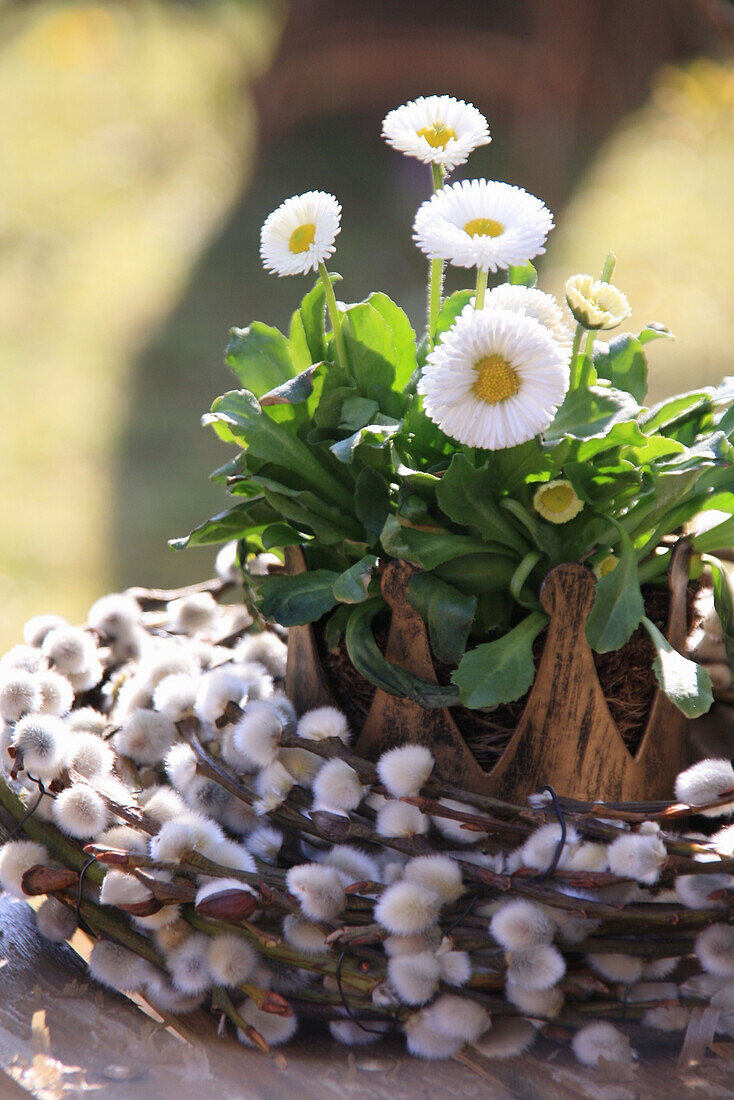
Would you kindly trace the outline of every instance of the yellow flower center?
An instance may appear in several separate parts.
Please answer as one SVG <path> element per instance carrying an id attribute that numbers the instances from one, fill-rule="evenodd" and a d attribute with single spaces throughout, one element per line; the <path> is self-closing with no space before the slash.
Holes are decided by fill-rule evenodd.
<path id="1" fill-rule="evenodd" d="M 493 238 L 499 236 L 505 232 L 505 226 L 500 222 L 490 218 L 484 218 L 480 217 L 469 220 L 463 227 L 465 232 L 472 237 L 477 236 L 488 236 Z"/>
<path id="2" fill-rule="evenodd" d="M 456 139 L 456 133 L 451 127 L 439 121 L 437 121 L 417 131 L 417 135 L 425 139 L 431 148 L 445 148 L 450 139 Z"/>
<path id="3" fill-rule="evenodd" d="M 297 228 L 292 234 L 289 241 L 289 249 L 292 253 L 296 254 L 305 253 L 314 242 L 316 225 L 312 223 L 305 223 Z"/>
<path id="4" fill-rule="evenodd" d="M 563 485 L 558 485 L 548 489 L 543 492 L 541 498 L 543 505 L 548 511 L 559 514 L 565 512 L 576 499 L 576 494 L 571 486 Z"/>
<path id="5" fill-rule="evenodd" d="M 472 392 L 480 400 L 488 404 L 496 405 L 519 392 L 520 382 L 517 372 L 503 356 L 495 353 L 480 360 L 474 367 L 476 379 L 472 386 Z"/>
<path id="6" fill-rule="evenodd" d="M 618 563 L 618 559 L 615 554 L 610 554 L 598 565 L 598 574 L 600 577 L 604 577 L 613 571 L 616 567 Z"/>

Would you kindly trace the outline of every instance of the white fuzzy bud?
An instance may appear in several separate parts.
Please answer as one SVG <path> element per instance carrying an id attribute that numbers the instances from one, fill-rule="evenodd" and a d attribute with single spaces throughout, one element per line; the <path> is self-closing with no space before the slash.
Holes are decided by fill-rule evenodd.
<path id="1" fill-rule="evenodd" d="M 296 733 L 297 721 L 297 715 L 294 706 L 288 697 L 282 692 L 278 691 L 273 693 L 267 700 L 268 705 L 272 707 L 278 714 L 280 718 L 285 732 L 291 734 Z"/>
<path id="2" fill-rule="evenodd" d="M 55 716 L 28 715 L 17 722 L 12 737 L 12 742 L 16 750 L 22 757 L 22 764 L 25 771 L 37 778 L 48 780 L 55 778 L 65 766 L 70 742 L 68 731 L 62 719 Z"/>
<path id="3" fill-rule="evenodd" d="M 643 978 L 650 980 L 658 980 L 667 977 L 673 973 L 677 966 L 679 961 L 679 956 L 661 958 L 645 963 L 643 967 Z"/>
<path id="4" fill-rule="evenodd" d="M 546 911 L 540 906 L 523 899 L 515 899 L 501 904 L 491 920 L 489 930 L 498 944 L 508 951 L 523 951 L 529 948 L 549 943 L 553 939 L 554 926 Z"/>
<path id="5" fill-rule="evenodd" d="M 51 614 L 42 614 L 33 617 L 25 623 L 23 630 L 24 641 L 28 647 L 40 648 L 47 634 L 54 628 L 70 625 L 62 617 Z"/>
<path id="6" fill-rule="evenodd" d="M 65 942 L 73 936 L 78 927 L 77 915 L 73 909 L 61 903 L 57 898 L 50 896 L 45 900 L 36 913 L 36 925 L 40 934 L 46 939 L 55 942 Z"/>
<path id="7" fill-rule="evenodd" d="M 13 670 L 34 673 L 40 672 L 48 667 L 46 658 L 35 648 L 28 645 L 15 645 L 0 658 L 0 674 L 5 674 Z"/>
<path id="8" fill-rule="evenodd" d="M 607 1021 L 597 1021 L 582 1028 L 574 1035 L 571 1046 L 575 1057 L 584 1066 L 599 1066 L 601 1061 L 629 1065 L 633 1062 L 634 1054 L 628 1038 Z"/>
<path id="9" fill-rule="evenodd" d="M 248 705 L 244 714 L 234 727 L 232 737 L 234 747 L 257 767 L 265 767 L 276 761 L 280 741 L 283 731 L 283 725 L 279 714 L 264 702 L 256 702 Z"/>
<path id="10" fill-rule="evenodd" d="M 89 786 L 76 784 L 58 794 L 53 804 L 53 819 L 62 832 L 78 839 L 90 839 L 95 837 L 106 828 L 109 818 L 109 812 L 101 797 Z"/>
<path id="11" fill-rule="evenodd" d="M 107 641 L 112 642 L 130 634 L 139 624 L 141 620 L 141 609 L 136 600 L 126 594 L 109 594 L 96 601 L 89 611 L 88 620 L 90 627 Z"/>
<path id="12" fill-rule="evenodd" d="M 272 631 L 264 631 L 260 633 L 247 635 L 239 644 L 235 652 L 235 659 L 240 662 L 257 662 L 263 665 L 274 679 L 284 679 L 286 671 L 287 647 Z"/>
<path id="13" fill-rule="evenodd" d="M 403 1025 L 409 1053 L 416 1057 L 420 1057 L 429 1060 L 441 1060 L 451 1058 L 459 1051 L 464 1044 L 460 1038 L 446 1036 L 439 1033 L 430 1025 L 430 1017 L 426 1018 L 428 1010 L 424 1009 L 410 1015 Z"/>
<path id="14" fill-rule="evenodd" d="M 177 991 L 171 982 L 162 975 L 156 975 L 144 984 L 145 998 L 158 1010 L 163 1013 L 181 1014 L 193 1011 L 200 1005 L 203 999 L 203 994 L 188 996 Z"/>
<path id="15" fill-rule="evenodd" d="M 43 845 L 32 841 L 24 840 L 7 842 L 0 850 L 0 885 L 9 893 L 16 897 L 22 898 L 26 897 L 22 888 L 22 877 L 30 868 L 36 865 L 48 865 L 50 857 Z"/>
<path id="16" fill-rule="evenodd" d="M 42 653 L 55 668 L 63 674 L 78 675 L 91 666 L 96 658 L 96 652 L 94 641 L 90 635 L 81 629 L 69 626 L 60 626 L 49 631 L 42 644 Z"/>
<path id="17" fill-rule="evenodd" d="M 322 929 L 316 924 L 299 919 L 295 914 L 288 914 L 283 921 L 283 935 L 285 940 L 300 952 L 312 956 L 317 956 L 329 953 L 329 948 L 325 941 L 325 935 Z"/>
<path id="18" fill-rule="evenodd" d="M 242 573 L 238 561 L 238 540 L 232 540 L 221 547 L 215 558 L 215 571 L 221 580 L 228 583 L 242 583 Z"/>
<path id="19" fill-rule="evenodd" d="M 167 605 L 167 610 L 169 617 L 169 629 L 172 633 L 193 634 L 208 631 L 215 623 L 219 611 L 216 602 L 210 593 L 203 592 L 193 594 L 171 601 Z"/>
<path id="20" fill-rule="evenodd" d="M 361 850 L 348 845 L 336 845 L 331 848 L 324 861 L 326 865 L 333 866 L 342 876 L 345 885 L 360 882 L 380 881 L 380 873 L 377 861 Z"/>
<path id="21" fill-rule="evenodd" d="M 639 981 L 642 974 L 643 960 L 639 957 L 622 954 L 608 953 L 600 953 L 598 954 L 589 954 L 585 957 L 590 966 L 599 974 L 608 981 L 621 983 L 625 985 L 630 985 Z"/>
<path id="22" fill-rule="evenodd" d="M 202 848 L 203 854 L 213 861 L 225 867 L 253 874 L 257 874 L 257 867 L 252 854 L 245 846 L 230 839 L 226 838 L 211 844 L 204 844 Z"/>
<path id="23" fill-rule="evenodd" d="M 252 855 L 261 860 L 268 863 L 276 863 L 283 841 L 283 834 L 272 826 L 263 824 L 256 827 L 247 835 L 247 846 Z"/>
<path id="24" fill-rule="evenodd" d="M 703 968 L 711 974 L 722 977 L 734 976 L 734 927 L 722 924 L 713 924 L 700 933 L 695 942 L 695 952 Z"/>
<path id="25" fill-rule="evenodd" d="M 38 709 L 40 713 L 58 716 L 65 716 L 70 711 L 74 701 L 74 690 L 68 679 L 55 671 L 51 670 L 42 672 L 37 675 L 37 684 L 41 697 L 40 705 Z"/>
<path id="26" fill-rule="evenodd" d="M 314 801 L 323 807 L 345 812 L 356 810 L 364 795 L 364 790 L 355 771 L 344 760 L 333 759 L 326 762 L 318 772 L 313 785 Z"/>
<path id="27" fill-rule="evenodd" d="M 670 1005 L 662 1005 L 652 1009 L 648 1009 L 644 1014 L 641 1022 L 643 1026 L 666 1032 L 685 1031 L 690 1021 L 690 1011 L 677 1003 Z"/>
<path id="28" fill-rule="evenodd" d="M 166 954 L 166 964 L 175 988 L 182 993 L 193 995 L 204 993 L 211 987 L 212 981 L 208 963 L 209 937 L 202 933 L 194 933 Z"/>
<path id="29" fill-rule="evenodd" d="M 537 1035 L 537 1030 L 529 1020 L 497 1017 L 493 1020 L 491 1029 L 479 1038 L 473 1045 L 480 1054 L 489 1059 L 505 1059 L 519 1056 L 529 1049 L 534 1042 Z"/>
<path id="30" fill-rule="evenodd" d="M 104 715 L 90 706 L 73 711 L 66 716 L 65 721 L 68 729 L 73 732 L 90 732 L 101 736 L 107 730 L 108 720 Z"/>
<path id="31" fill-rule="evenodd" d="M 406 864 L 404 874 L 406 881 L 415 882 L 433 891 L 437 894 L 442 905 L 453 902 L 463 895 L 465 891 L 462 880 L 461 870 L 458 864 L 448 856 L 440 854 L 433 854 L 412 859 Z"/>
<path id="32" fill-rule="evenodd" d="M 228 703 L 242 704 L 247 697 L 247 687 L 241 678 L 232 672 L 220 668 L 206 674 L 200 681 L 195 700 L 194 709 L 197 716 L 201 721 L 213 725 L 223 715 Z"/>
<path id="33" fill-rule="evenodd" d="M 147 815 L 161 825 L 186 813 L 186 804 L 177 792 L 166 786 L 155 786 L 141 793 L 139 800 Z"/>
<path id="34" fill-rule="evenodd" d="M 390 1027 L 388 1023 L 377 1021 L 371 1021 L 369 1025 L 370 1031 L 366 1031 L 350 1020 L 334 1021 L 329 1023 L 329 1029 L 331 1036 L 335 1041 L 348 1046 L 370 1045 L 380 1040 Z"/>
<path id="35" fill-rule="evenodd" d="M 569 871 L 577 871 L 604 872 L 608 870 L 608 849 L 606 844 L 591 842 L 583 842 L 576 847 L 572 847 L 564 864 L 564 868 Z"/>
<path id="36" fill-rule="evenodd" d="M 561 829 L 559 824 L 551 823 L 540 827 L 528 838 L 520 850 L 522 865 L 538 871 L 546 871 L 551 865 L 554 859 L 561 840 Z M 566 838 L 562 854 L 558 866 L 564 867 L 571 853 L 572 848 L 579 843 L 579 835 L 573 827 L 567 825 Z"/>
<path id="37" fill-rule="evenodd" d="M 338 738 L 345 744 L 349 744 L 351 735 L 346 716 L 337 708 L 327 706 L 311 710 L 303 714 L 298 723 L 297 732 L 298 736 L 306 740 L 318 741 L 333 738 Z"/>
<path id="38" fill-rule="evenodd" d="M 103 940 L 95 943 L 88 961 L 89 969 L 93 978 L 98 982 L 120 992 L 138 992 L 150 981 L 155 979 L 156 971 L 152 965 L 129 950 L 111 941 Z"/>
<path id="39" fill-rule="evenodd" d="M 429 1024 L 438 1034 L 457 1039 L 464 1043 L 473 1043 L 491 1026 L 491 1020 L 489 1014 L 481 1005 L 474 1001 L 454 994 L 442 994 L 424 1013 Z"/>
<path id="40" fill-rule="evenodd" d="M 179 673 L 163 678 L 155 688 L 152 700 L 154 709 L 174 723 L 193 713 L 195 703 L 200 684 L 199 678 L 183 673 Z"/>
<path id="41" fill-rule="evenodd" d="M 734 789 L 734 767 L 729 759 L 707 759 L 698 762 L 678 775 L 675 784 L 675 796 L 681 802 L 691 806 L 701 806 L 717 800 L 723 793 Z M 721 807 L 701 811 L 704 816 L 716 817 L 734 813 L 734 796 L 732 801 Z"/>
<path id="42" fill-rule="evenodd" d="M 386 801 L 378 811 L 376 821 L 376 830 L 379 835 L 386 838 L 403 837 L 409 837 L 422 834 L 428 831 L 430 822 L 428 817 L 419 810 L 416 806 L 396 800 Z"/>
<path id="43" fill-rule="evenodd" d="M 164 715 L 153 710 L 141 709 L 131 714 L 120 731 L 114 735 L 113 742 L 115 750 L 122 755 L 130 757 L 138 764 L 155 764 L 163 760 L 176 738 L 176 729 L 173 723 Z"/>
<path id="44" fill-rule="evenodd" d="M 439 964 L 434 954 L 427 951 L 414 955 L 402 955 L 391 958 L 388 964 L 388 977 L 402 1002 L 411 1005 L 423 1005 L 432 997 L 438 987 L 440 972 Z"/>
<path id="45" fill-rule="evenodd" d="M 233 662 L 228 666 L 230 671 L 242 681 L 247 698 L 250 702 L 267 700 L 273 696 L 274 690 L 273 678 L 263 664 L 255 661 L 247 662 Z"/>
<path id="46" fill-rule="evenodd" d="M 245 1021 L 259 1033 L 271 1047 L 283 1044 L 292 1038 L 298 1028 L 298 1019 L 296 1015 L 286 1016 L 278 1016 L 272 1013 L 267 1013 L 260 1011 L 252 1000 L 248 998 L 243 1007 L 240 1007 L 240 1013 Z M 253 1045 L 246 1033 L 238 1028 L 237 1035 L 240 1042 L 247 1046 Z"/>
<path id="47" fill-rule="evenodd" d="M 184 792 L 186 788 L 196 777 L 196 757 L 194 751 L 187 743 L 176 743 L 168 752 L 165 758 L 164 765 L 166 773 L 171 784 L 179 793 Z"/>
<path id="48" fill-rule="evenodd" d="M 98 843 L 116 849 L 143 854 L 148 854 L 148 839 L 146 835 L 128 826 L 118 825 L 105 830 L 98 838 Z"/>
<path id="49" fill-rule="evenodd" d="M 86 667 L 79 673 L 66 673 L 75 695 L 83 694 L 97 686 L 102 681 L 104 674 L 104 669 L 99 659 L 94 657 Z"/>
<path id="50" fill-rule="evenodd" d="M 261 801 L 266 808 L 265 813 L 274 809 L 286 799 L 294 784 L 293 778 L 287 770 L 277 760 L 262 769 L 258 774 L 255 782 L 255 786 Z"/>
<path id="51" fill-rule="evenodd" d="M 530 990 L 546 990 L 557 984 L 565 974 L 566 966 L 563 956 L 555 947 L 548 945 L 542 945 L 508 954 L 507 984 Z"/>
<path id="52" fill-rule="evenodd" d="M 536 989 L 528 989 L 513 983 L 508 983 L 506 990 L 506 998 L 524 1013 L 535 1019 L 552 1019 L 559 1015 L 563 1007 L 565 998 L 563 993 L 556 985 L 544 990 Z"/>
<path id="53" fill-rule="evenodd" d="M 608 848 L 609 867 L 612 873 L 619 876 L 632 879 L 646 885 L 652 885 L 658 880 L 667 856 L 665 845 L 659 834 L 649 834 L 629 833 L 618 837 Z"/>
<path id="54" fill-rule="evenodd" d="M 337 917 L 344 903 L 345 895 L 339 874 L 334 868 L 314 863 L 296 865 L 288 871 L 286 878 L 287 890 L 299 901 L 303 914 L 307 919 L 315 921 L 332 921 Z"/>
<path id="55" fill-rule="evenodd" d="M 0 715 L 6 722 L 16 722 L 25 715 L 39 711 L 42 701 L 42 696 L 38 676 L 23 670 L 8 670 L 0 680 Z"/>
<path id="56" fill-rule="evenodd" d="M 232 987 L 248 980 L 257 965 L 257 953 L 244 938 L 234 933 L 213 936 L 208 945 L 208 965 L 211 976 L 215 983 L 227 987 Z"/>
<path id="57" fill-rule="evenodd" d="M 436 952 L 441 942 L 441 935 L 439 927 L 435 926 L 428 929 L 425 933 L 410 935 L 388 935 L 383 942 L 385 952 L 389 958 L 405 955 L 416 955 L 428 950 Z"/>
<path id="58" fill-rule="evenodd" d="M 381 896 L 374 910 L 374 919 L 392 935 L 406 936 L 424 932 L 436 923 L 440 907 L 439 897 L 433 891 L 416 883 L 402 881 L 390 886 Z"/>
<path id="59" fill-rule="evenodd" d="M 136 905 L 150 901 L 152 897 L 151 892 L 131 875 L 110 869 L 105 874 L 99 896 L 101 904 L 107 906 L 121 906 Z"/>
<path id="60" fill-rule="evenodd" d="M 708 909 L 715 908 L 721 903 L 716 900 L 710 900 L 709 895 L 714 892 L 731 888 L 733 881 L 731 876 L 721 874 L 679 875 L 675 881 L 675 892 L 679 901 L 685 906 L 692 909 Z"/>
<path id="61" fill-rule="evenodd" d="M 176 643 L 170 643 L 150 654 L 140 665 L 137 678 L 140 688 L 144 687 L 151 695 L 160 682 L 167 677 L 176 674 L 184 674 L 194 677 L 198 676 L 200 672 L 200 665 L 187 646 Z"/>
<path id="62" fill-rule="evenodd" d="M 69 744 L 68 757 L 70 762 L 70 766 L 82 775 L 89 779 L 97 778 L 111 773 L 115 758 L 112 750 L 107 743 L 94 733 L 86 732 L 80 732 L 72 735 Z"/>
<path id="63" fill-rule="evenodd" d="M 449 950 L 444 951 L 439 950 L 436 955 L 439 964 L 441 980 L 454 987 L 462 987 L 468 982 L 472 975 L 471 960 L 468 952 Z"/>
<path id="64" fill-rule="evenodd" d="M 417 796 L 432 772 L 435 761 L 429 750 L 422 745 L 406 745 L 388 751 L 381 756 L 377 764 L 377 770 L 381 781 L 393 798 L 400 798 Z"/>
<path id="65" fill-rule="evenodd" d="M 487 837 L 487 833 L 473 828 L 465 828 L 462 821 L 434 815 L 431 819 L 434 825 L 443 836 L 456 843 L 465 844 L 472 844 Z M 473 807 L 462 802 L 451 799 L 441 798 L 439 801 L 441 805 L 451 810 L 457 811 L 471 815 L 476 813 Z"/>
<path id="66" fill-rule="evenodd" d="M 298 748 L 279 749 L 278 759 L 293 778 L 295 783 L 302 787 L 312 787 L 315 778 L 322 766 L 321 758 L 306 750 Z"/>

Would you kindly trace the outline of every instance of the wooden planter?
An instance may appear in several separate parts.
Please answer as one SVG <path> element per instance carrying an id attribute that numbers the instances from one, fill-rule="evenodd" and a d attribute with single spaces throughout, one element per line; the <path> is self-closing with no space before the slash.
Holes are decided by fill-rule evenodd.
<path id="1" fill-rule="evenodd" d="M 372 760 L 387 749 L 406 743 L 425 743 L 436 758 L 436 772 L 446 780 L 492 796 L 516 800 L 549 784 L 560 794 L 584 800 L 643 801 L 671 798 L 675 777 L 687 765 L 686 717 L 657 689 L 638 751 L 633 756 L 623 741 L 604 698 L 584 628 L 594 597 L 595 580 L 589 568 L 572 562 L 551 570 L 541 588 L 541 603 L 551 619 L 535 681 L 516 729 L 497 764 L 486 773 L 471 754 L 449 709 L 425 709 L 413 701 L 377 690 L 355 749 Z M 406 563 L 391 560 L 383 570 L 381 588 L 392 614 L 385 657 L 431 683 L 437 683 L 425 623 L 406 601 L 406 588 L 414 569 Z M 319 658 L 312 626 L 298 626 L 290 629 L 286 688 L 299 711 L 334 702 Z M 681 541 L 673 553 L 669 574 L 670 605 L 666 639 L 682 653 L 687 635 L 687 591 L 689 546 Z M 300 550 L 288 550 L 286 564 L 289 572 L 300 572 L 306 567 Z"/>

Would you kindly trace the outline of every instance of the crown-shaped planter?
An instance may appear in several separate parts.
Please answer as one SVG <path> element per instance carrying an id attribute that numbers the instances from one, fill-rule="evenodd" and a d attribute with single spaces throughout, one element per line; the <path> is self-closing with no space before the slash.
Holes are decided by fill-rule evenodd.
<path id="1" fill-rule="evenodd" d="M 469 750 L 449 709 L 425 709 L 411 700 L 377 690 L 356 745 L 357 752 L 374 759 L 386 750 L 409 742 L 427 745 L 435 757 L 437 771 L 443 778 L 477 792 L 504 798 L 518 798 L 549 785 L 562 795 L 586 800 L 639 801 L 670 797 L 676 775 L 687 763 L 685 716 L 657 689 L 638 751 L 633 755 L 624 743 L 604 697 L 584 629 L 594 598 L 595 577 L 585 565 L 569 562 L 550 571 L 541 589 L 541 601 L 550 621 L 537 673 L 520 721 L 498 763 L 486 773 Z M 407 584 L 415 569 L 406 563 L 390 559 L 382 571 L 381 591 L 393 611 L 385 657 L 431 683 L 437 682 L 425 624 L 406 600 Z M 290 628 L 288 653 L 287 690 L 299 710 L 334 703 L 317 651 L 312 625 Z M 668 577 L 670 604 L 666 638 L 675 649 L 683 651 L 687 633 L 688 544 L 681 540 L 674 551 Z M 289 550 L 287 560 L 288 572 L 300 572 L 306 566 L 300 550 Z"/>

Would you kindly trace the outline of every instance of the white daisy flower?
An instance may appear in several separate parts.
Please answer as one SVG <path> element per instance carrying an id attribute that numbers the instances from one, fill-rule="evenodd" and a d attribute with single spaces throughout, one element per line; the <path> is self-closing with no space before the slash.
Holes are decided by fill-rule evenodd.
<path id="1" fill-rule="evenodd" d="M 582 511 L 584 503 L 577 495 L 570 481 L 566 479 L 558 478 L 543 484 L 535 491 L 533 498 L 533 507 L 544 519 L 554 524 L 563 524 L 572 519 Z"/>
<path id="2" fill-rule="evenodd" d="M 537 288 L 503 283 L 487 292 L 483 309 L 498 308 L 526 314 L 540 322 L 551 334 L 563 349 L 568 358 L 572 345 L 572 332 L 565 320 L 562 309 L 553 295 L 544 292 Z M 466 307 L 467 311 L 473 308 L 473 304 Z"/>
<path id="3" fill-rule="evenodd" d="M 499 450 L 528 441 L 548 427 L 569 386 L 569 373 L 564 354 L 545 328 L 535 319 L 505 310 L 492 309 L 463 314 L 429 356 L 418 386 L 427 415 L 450 437 L 468 445 L 490 450 Z"/>
<path id="4" fill-rule="evenodd" d="M 494 272 L 498 269 L 522 264 L 545 251 L 544 245 L 548 233 L 553 227 L 553 217 L 542 201 L 521 188 L 497 181 L 473 180 L 454 184 L 438 191 L 418 209 L 414 225 L 414 239 L 421 250 L 433 259 L 442 259 L 461 267 L 476 267 Z"/>
<path id="5" fill-rule="evenodd" d="M 448 172 L 465 162 L 474 149 L 491 141 L 487 120 L 473 105 L 447 95 L 419 97 L 389 112 L 383 121 L 382 135 L 393 148 L 426 164 L 439 164 Z"/>
<path id="6" fill-rule="evenodd" d="M 566 283 L 566 301 L 576 321 L 588 330 L 610 329 L 618 326 L 631 312 L 631 308 L 625 295 L 611 283 L 594 279 L 592 275 L 578 274 L 569 278 Z"/>
<path id="7" fill-rule="evenodd" d="M 334 196 L 320 191 L 311 191 L 288 199 L 266 218 L 261 231 L 261 258 L 265 269 L 276 273 L 280 276 L 306 274 L 317 269 L 335 250 L 334 240 L 340 231 L 341 207 Z"/>

